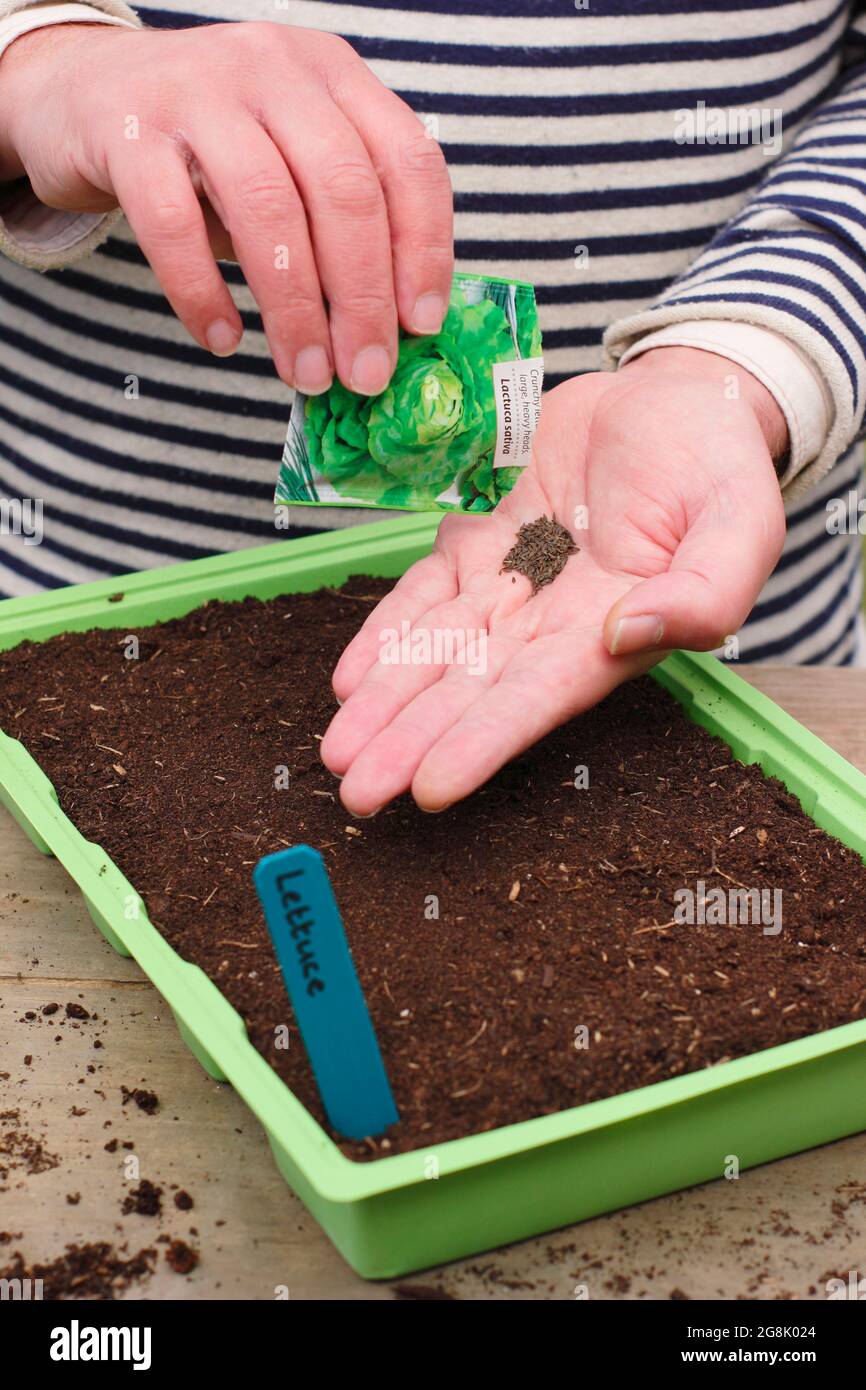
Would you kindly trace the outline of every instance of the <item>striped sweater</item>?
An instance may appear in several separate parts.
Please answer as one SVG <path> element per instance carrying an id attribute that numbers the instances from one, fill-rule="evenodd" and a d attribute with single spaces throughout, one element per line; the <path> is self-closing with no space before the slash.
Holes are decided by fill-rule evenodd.
<path id="1" fill-rule="evenodd" d="M 866 26 L 856 5 L 819 0 L 438 0 L 204 0 L 164 0 L 160 8 L 137 7 L 138 20 L 152 26 L 184 26 L 219 19 L 271 19 L 343 34 L 386 84 L 401 94 L 442 143 L 454 182 L 458 268 L 529 279 L 536 284 L 545 339 L 546 385 L 615 363 L 655 335 L 714 348 L 752 368 L 776 393 L 788 419 L 793 451 L 783 480 L 790 530 L 781 560 L 739 636 L 741 658 L 841 664 L 861 661 L 859 495 L 866 358 Z M 284 538 L 275 528 L 272 497 L 291 396 L 272 368 L 255 303 L 236 266 L 224 270 L 247 330 L 241 352 L 221 362 L 196 347 L 172 315 L 124 220 L 84 219 L 49 242 L 22 235 L 7 210 L 0 262 L 0 498 L 42 500 L 42 544 L 6 525 L 0 535 L 0 595 L 21 593 Z M 291 534 L 356 519 L 345 513 L 296 511 Z M 35 8 L 29 0 L 0 0 L 0 34 Z M 76 10 L 132 19 L 122 0 L 94 0 Z"/>

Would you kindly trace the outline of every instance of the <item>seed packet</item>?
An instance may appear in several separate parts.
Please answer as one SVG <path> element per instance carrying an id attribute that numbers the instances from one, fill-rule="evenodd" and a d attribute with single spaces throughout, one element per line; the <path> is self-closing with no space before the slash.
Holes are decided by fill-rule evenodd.
<path id="1" fill-rule="evenodd" d="M 529 459 L 531 439 L 538 421 L 543 375 L 540 329 L 533 287 L 527 283 L 478 275 L 456 274 L 445 320 L 439 333 L 421 337 L 401 333 L 397 366 L 387 389 L 375 398 L 356 395 L 336 380 L 328 392 L 316 397 L 295 394 L 275 497 L 276 504 L 390 508 L 424 511 L 489 511 L 509 491 Z"/>

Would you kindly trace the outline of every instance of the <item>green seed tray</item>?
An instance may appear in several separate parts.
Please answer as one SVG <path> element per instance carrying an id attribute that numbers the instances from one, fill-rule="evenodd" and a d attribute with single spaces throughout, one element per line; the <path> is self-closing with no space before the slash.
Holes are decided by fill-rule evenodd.
<path id="1" fill-rule="evenodd" d="M 736 1154 L 743 1169 L 866 1129 L 866 1020 L 852 1023 L 699 1071 L 566 1111 L 361 1165 L 346 1158 L 248 1041 L 242 1020 L 200 968 L 181 959 L 144 915 L 128 922 L 124 902 L 134 889 L 98 845 L 85 840 L 61 809 L 49 780 L 21 743 L 0 732 L 0 798 L 40 850 L 56 856 L 79 886 L 95 924 L 119 953 L 133 956 L 171 1007 L 183 1037 L 210 1077 L 231 1082 L 267 1131 L 278 1168 L 354 1269 L 367 1278 L 392 1277 L 540 1233 L 722 1175 L 727 1155 Z M 264 598 L 341 583 L 352 574 L 396 577 L 430 548 L 439 518 L 414 516 L 184 564 L 0 603 L 0 650 L 69 630 L 119 628 L 128 631 L 181 615 L 210 599 Z M 710 657 L 676 652 L 654 672 L 691 718 L 725 740 L 739 760 L 755 763 L 784 782 L 816 823 L 866 857 L 866 777 L 721 663 Z"/>

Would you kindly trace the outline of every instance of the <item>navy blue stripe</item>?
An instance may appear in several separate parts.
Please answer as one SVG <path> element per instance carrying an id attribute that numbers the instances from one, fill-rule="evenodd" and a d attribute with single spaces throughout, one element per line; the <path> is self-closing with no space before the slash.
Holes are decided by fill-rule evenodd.
<path id="1" fill-rule="evenodd" d="M 48 541 L 51 524 L 55 521 L 106 541 L 129 546 L 164 557 L 180 561 L 202 558 L 212 554 L 211 550 L 200 548 L 182 540 L 176 540 L 161 534 L 155 537 L 97 519 L 89 515 L 83 516 L 80 511 L 70 512 L 56 505 L 52 500 L 45 505 L 43 514 L 44 530 L 44 543 Z M 19 489 L 0 473 L 0 493 L 9 496 L 17 495 Z M 82 564 L 91 564 L 91 552 L 75 555 Z"/>
<path id="2" fill-rule="evenodd" d="M 114 234 L 93 253 L 98 258 L 103 256 L 115 261 L 135 265 L 152 273 L 149 263 L 137 244 L 124 239 Z M 237 263 L 220 261 L 219 266 L 221 272 L 228 285 L 245 286 L 246 282 L 242 269 Z M 70 272 L 64 270 L 58 273 L 64 277 Z"/>
<path id="3" fill-rule="evenodd" d="M 789 153 L 791 158 L 796 158 L 806 150 L 816 149 L 820 150 L 828 148 L 847 147 L 862 149 L 863 143 L 862 138 L 859 133 L 833 136 L 825 135 L 811 139 L 799 138 Z M 814 128 L 810 123 L 808 130 Z M 863 107 L 866 109 L 866 102 Z"/>
<path id="4" fill-rule="evenodd" d="M 670 183 L 650 187 L 639 185 L 602 190 L 564 190 L 546 193 L 503 191 L 494 193 L 458 192 L 454 194 L 454 208 L 457 213 L 521 214 L 614 210 L 648 206 L 675 207 L 738 195 L 758 185 L 766 173 L 760 161 L 755 166 L 735 175 L 698 182 Z M 163 303 L 152 304 L 147 292 L 118 284 L 115 298 L 131 307 L 156 312 L 165 312 Z M 50 273 L 48 277 L 85 289 L 88 276 L 82 272 L 69 269 Z M 117 253 L 113 247 L 107 253 L 114 258 L 145 267 L 149 264 L 141 254 Z M 247 311 L 241 314 L 246 328 L 261 330 L 261 318 L 257 311 Z M 246 284 L 241 267 L 233 267 L 236 273 L 230 277 L 226 272 L 230 267 L 220 263 L 227 283 Z"/>
<path id="5" fill-rule="evenodd" d="M 852 649 L 839 661 L 831 664 L 831 658 L 834 652 L 844 643 L 849 640 L 858 620 L 858 612 L 854 611 L 846 624 L 840 637 L 815 655 L 805 660 L 802 664 L 806 666 L 813 666 L 829 664 L 844 665 L 852 665 L 856 646 L 852 644 Z"/>
<path id="6" fill-rule="evenodd" d="M 268 420 L 284 424 L 291 405 L 289 400 L 284 404 L 256 398 L 206 391 L 194 386 L 175 385 L 146 377 L 146 394 L 148 398 L 225 415 Z M 43 366 L 51 365 L 73 376 L 118 390 L 123 380 L 123 373 L 93 361 L 71 356 L 7 326 L 0 325 L 0 340 L 27 355 Z"/>
<path id="7" fill-rule="evenodd" d="M 811 295 L 831 309 L 838 319 L 849 331 L 854 339 L 863 347 L 866 336 L 866 324 L 858 324 L 830 291 L 815 281 L 808 281 L 799 276 L 785 274 L 772 267 L 760 270 L 734 270 L 721 275 L 714 275 L 702 284 L 713 285 L 728 281 L 755 281 L 763 285 L 780 286 L 796 289 Z M 841 343 L 822 320 L 817 320 L 820 324 L 823 335 L 831 340 L 846 360 L 854 391 L 855 405 L 859 398 L 859 387 L 854 365 Z M 791 302 L 788 306 L 789 311 L 800 308 Z M 766 302 L 763 297 L 760 302 Z"/>
<path id="8" fill-rule="evenodd" d="M 93 297 L 104 303 L 108 292 L 114 303 L 145 312 L 173 317 L 173 311 L 162 293 L 137 289 L 130 285 L 113 282 L 108 286 L 105 281 L 78 269 L 69 268 L 59 271 L 47 272 L 44 278 L 62 286 Z M 263 332 L 262 317 L 258 310 L 239 311 L 245 331 Z"/>
<path id="9" fill-rule="evenodd" d="M 522 260 L 526 261 L 573 260 L 575 245 L 582 242 L 577 228 L 575 234 L 568 239 L 526 240 L 459 239 L 455 243 L 456 257 L 467 266 L 484 261 Z M 625 256 L 656 252 L 692 250 L 705 247 L 716 230 L 716 226 L 700 226 L 690 229 L 677 229 L 666 232 L 594 237 L 591 244 L 592 253 L 596 256 Z"/>
<path id="10" fill-rule="evenodd" d="M 123 412 L 107 410 L 81 397 L 72 397 L 54 390 L 36 380 L 28 380 L 0 364 L 0 380 L 22 394 L 66 413 L 69 418 L 105 425 L 126 434 L 132 430 L 136 435 L 157 439 L 193 450 L 198 449 L 223 455 L 230 454 L 246 459 L 276 460 L 281 452 L 282 438 L 276 437 L 270 441 L 262 441 L 173 424 L 146 412 L 146 405 L 138 414 L 132 404 Z M 166 465 L 165 476 L 174 479 L 179 476 L 174 465 Z M 287 407 L 284 423 L 283 438 L 289 414 Z M 145 471 L 136 461 L 135 472 Z M 233 489 L 237 480 L 231 479 Z"/>
<path id="11" fill-rule="evenodd" d="M 95 547 L 87 551 L 83 551 L 46 534 L 40 543 L 39 549 L 41 553 L 58 556 L 89 568 L 99 574 L 110 576 L 128 572 L 129 566 L 108 559 Z M 4 558 L 4 551 L 0 547 L 0 561 Z"/>
<path id="12" fill-rule="evenodd" d="M 846 120 L 853 114 L 861 114 L 866 107 L 866 102 L 856 99 L 849 101 L 834 99 L 831 105 L 829 102 L 826 110 L 817 112 L 812 124 L 817 128 L 840 123 Z M 859 86 L 853 90 L 863 90 Z M 847 72 L 842 75 L 848 77 Z"/>
<path id="13" fill-rule="evenodd" d="M 573 259 L 574 245 L 582 239 L 576 232 L 571 238 L 536 240 L 504 239 L 500 240 L 463 238 L 454 242 L 457 258 L 471 265 L 472 260 L 515 259 L 544 261 L 549 260 Z M 627 255 L 703 248 L 718 230 L 717 223 L 689 228 L 679 228 L 664 232 L 628 234 L 593 238 L 592 247 L 596 255 Z M 148 263 L 134 244 L 112 237 L 95 254 L 150 270 Z M 241 285 L 246 284 L 240 266 L 221 263 L 221 269 L 229 283 Z"/>
<path id="14" fill-rule="evenodd" d="M 575 272 L 575 282 L 553 286 L 537 286 L 535 292 L 538 305 L 565 305 L 575 303 L 581 304 L 594 302 L 613 303 L 619 300 L 650 300 L 660 295 L 670 285 L 670 276 L 649 280 L 631 280 L 590 283 L 582 282 L 582 272 Z"/>
<path id="15" fill-rule="evenodd" d="M 798 545 L 788 548 L 787 544 L 773 572 L 775 576 L 783 575 L 786 571 L 797 567 L 802 564 L 805 560 L 819 552 L 828 548 L 828 533 L 823 528 Z M 817 509 L 810 519 L 815 520 L 819 513 Z"/>
<path id="16" fill-rule="evenodd" d="M 574 46 L 486 45 L 482 43 L 452 43 L 437 39 L 432 42 L 381 37 L 371 38 L 345 30 L 342 35 L 365 60 L 475 66 L 566 67 L 578 69 L 602 66 L 642 66 L 660 63 L 704 62 L 753 57 L 787 51 L 809 42 L 832 26 L 839 17 L 849 9 L 849 0 L 842 0 L 834 9 L 817 21 L 784 31 L 739 38 L 692 40 L 668 39 L 627 44 L 578 44 Z M 594 17 L 598 17 L 599 5 L 590 6 Z"/>
<path id="17" fill-rule="evenodd" d="M 175 485 L 193 487 L 206 494 L 211 490 L 225 491 L 245 498 L 272 501 L 273 485 L 236 475 L 197 471 L 174 464 L 163 464 L 119 453 L 92 442 L 46 425 L 43 421 L 22 416 L 0 403 L 0 418 L 20 430 L 26 436 L 31 435 L 42 439 L 72 456 L 113 470 L 117 473 L 149 478 Z M 51 480 L 58 488 L 72 490 L 72 478 L 64 474 L 52 474 Z M 32 473 L 39 466 L 33 461 L 22 460 L 24 469 Z M 129 495 L 117 493 L 127 507 L 130 502 Z M 135 506 L 144 505 L 146 500 L 136 497 Z M 100 489 L 95 489 L 94 495 L 100 494 Z"/>
<path id="18" fill-rule="evenodd" d="M 575 348 L 597 346 L 608 324 L 579 328 L 571 328 L 556 330 L 548 330 L 544 335 L 544 346 L 545 350 L 570 347 Z"/>
<path id="19" fill-rule="evenodd" d="M 677 144 L 671 139 L 658 140 L 536 145 L 525 141 L 521 144 L 498 144 L 440 142 L 448 163 L 454 165 L 488 165 L 509 167 L 561 165 L 567 167 L 606 166 L 623 163 L 631 164 L 653 160 L 677 161 L 692 158 L 705 158 L 709 152 L 715 161 L 730 156 L 742 156 L 750 147 L 733 144 Z M 828 92 L 824 89 L 813 95 L 799 105 L 785 112 L 785 123 L 789 130 L 827 100 Z M 850 142 L 850 137 L 839 136 L 833 138 Z"/>
<path id="20" fill-rule="evenodd" d="M 763 254 L 806 263 L 826 269 L 844 286 L 864 311 L 864 323 L 866 323 L 866 289 L 838 265 L 825 256 L 802 249 L 787 247 L 775 247 L 771 245 L 756 248 Z M 678 283 L 698 282 L 700 276 L 700 283 L 713 283 L 717 279 L 735 278 L 779 279 L 779 272 L 767 272 L 758 269 L 738 272 L 734 271 L 725 276 L 716 276 L 716 269 L 723 264 L 735 264 L 741 255 L 741 251 L 713 262 L 712 266 L 684 275 Z M 837 244 L 836 248 L 853 262 L 862 275 L 862 258 L 852 255 L 847 247 Z M 814 282 L 809 281 L 802 285 L 797 277 L 789 277 L 800 287 L 815 293 Z M 853 329 L 855 337 L 863 337 L 863 330 Z M 840 311 L 839 318 L 844 318 Z"/>
<path id="21" fill-rule="evenodd" d="M 731 144 L 677 144 L 670 138 L 665 140 L 602 142 L 577 145 L 561 144 L 537 145 L 527 141 L 519 145 L 439 142 L 449 164 L 512 167 L 562 166 L 566 168 L 631 164 L 660 160 L 670 162 L 695 158 L 705 159 L 710 154 L 716 162 L 730 156 L 743 156 L 753 147 Z M 794 113 L 786 113 L 786 122 L 793 125 L 797 118 Z M 806 112 L 814 101 L 799 109 L 799 113 Z"/>
<path id="22" fill-rule="evenodd" d="M 775 244 L 782 240 L 814 241 L 823 247 L 830 246 L 832 250 L 851 263 L 859 273 L 862 267 L 862 258 L 843 242 L 826 232 L 806 226 L 795 231 L 768 229 L 757 230 L 732 223 L 724 232 L 714 239 L 700 263 L 680 273 L 674 287 L 700 283 L 705 278 L 714 275 L 717 269 L 726 265 L 735 265 L 744 259 L 744 253 L 752 250 L 761 255 L 797 260 L 828 267 L 841 279 L 846 274 L 833 260 L 819 253 L 802 248 Z M 733 244 L 735 249 L 710 261 L 709 256 L 713 250 Z M 858 284 L 846 276 L 842 283 Z"/>
<path id="23" fill-rule="evenodd" d="M 45 300 L 29 294 L 0 278 L 0 301 L 5 300 L 16 307 L 35 312 L 44 320 L 79 337 L 103 342 L 127 352 L 147 354 L 159 358 L 180 362 L 191 368 L 215 368 L 217 361 L 212 355 L 194 344 L 177 344 L 167 339 L 104 324 L 58 308 Z M 270 356 L 257 357 L 239 351 L 230 360 L 226 370 L 252 376 L 277 378 Z"/>
<path id="24" fill-rule="evenodd" d="M 839 265 L 820 255 L 795 248 L 770 246 L 764 249 L 765 253 L 800 261 L 827 269 L 851 295 L 864 311 L 864 325 L 859 327 L 828 292 L 822 293 L 813 281 L 802 283 L 798 277 L 785 277 L 774 271 L 752 270 L 733 271 L 728 275 L 716 277 L 714 265 L 713 272 L 706 281 L 700 283 L 713 284 L 718 279 L 753 279 L 763 283 L 768 282 L 793 283 L 829 303 L 839 318 L 850 330 L 862 349 L 866 349 L 866 292 L 858 281 L 849 276 Z M 826 325 L 822 325 L 820 332 L 836 346 L 838 341 Z M 836 248 L 856 263 L 857 258 L 852 256 L 844 245 L 838 244 Z M 855 380 L 854 401 L 858 401 L 858 388 Z M 723 258 L 726 263 L 737 260 L 735 256 Z M 851 362 L 849 373 L 850 378 L 854 369 Z M 856 267 L 862 272 L 862 262 Z"/>
<path id="25" fill-rule="evenodd" d="M 845 168 L 866 169 L 866 160 L 861 157 L 847 156 L 833 156 L 825 155 L 820 157 L 804 154 L 798 149 L 789 155 L 785 162 L 786 169 L 791 172 L 805 169 L 807 177 L 814 172 L 818 173 L 827 168 Z M 862 142 L 858 142 L 858 148 L 862 148 Z"/>
<path id="26" fill-rule="evenodd" d="M 561 0 L 434 0 L 375 0 L 374 9 L 428 14 L 437 20 L 449 15 L 501 18 L 545 18 L 562 19 L 568 12 Z M 591 18 L 600 18 L 665 15 L 718 15 L 718 6 L 711 3 L 695 4 L 693 0 L 593 0 L 587 12 Z M 204 23 L 214 23 L 213 19 L 190 12 L 179 13 L 148 6 L 137 6 L 137 11 L 146 22 L 156 27 L 180 27 Z M 725 0 L 725 11 L 730 13 L 789 8 L 792 0 Z M 374 0 L 340 0 L 349 7 L 370 8 Z M 576 27 L 581 23 L 582 12 L 575 12 L 573 18 Z"/>
<path id="27" fill-rule="evenodd" d="M 749 615 L 749 621 L 761 621 L 787 611 L 804 598 L 837 570 L 845 566 L 846 560 L 850 560 L 851 550 L 849 545 L 837 546 L 832 559 L 788 590 L 767 599 L 758 601 Z M 840 584 L 838 593 L 843 588 Z"/>
<path id="28" fill-rule="evenodd" d="M 68 586 L 69 580 L 52 574 L 36 567 L 24 560 L 0 543 L 0 563 L 20 576 L 44 589 L 56 589 Z"/>
<path id="29" fill-rule="evenodd" d="M 776 639 L 766 642 L 755 647 L 748 647 L 746 659 L 751 662 L 766 661 L 789 652 L 793 647 L 814 634 L 838 612 L 840 600 L 850 587 L 850 576 L 848 585 L 841 585 L 827 604 L 817 613 L 796 629 Z M 859 566 L 860 556 L 855 554 L 854 559 Z M 811 664 L 815 661 L 814 657 L 802 664 Z M 856 621 L 856 612 L 852 617 L 852 621 Z"/>
<path id="30" fill-rule="evenodd" d="M 829 185 L 836 185 L 857 190 L 861 195 L 864 190 L 864 180 L 826 171 L 832 160 L 816 161 L 821 171 L 821 183 Z M 761 192 L 761 201 L 765 201 L 765 191 L 781 184 L 802 182 L 803 175 L 796 167 L 801 161 L 796 161 L 795 167 L 791 168 L 786 161 L 778 171 L 765 180 Z M 818 201 L 818 206 L 825 204 L 830 207 L 835 207 L 841 214 L 847 211 L 845 203 L 834 204 L 831 199 Z M 850 166 L 866 168 L 866 161 L 849 161 Z M 770 198 L 776 196 L 771 194 Z"/>
<path id="31" fill-rule="evenodd" d="M 174 29 L 210 25 L 216 22 L 224 22 L 214 20 L 213 16 L 201 15 L 191 12 L 168 11 L 155 7 L 137 5 L 135 9 L 140 18 L 149 26 L 156 28 Z"/>
<path id="32" fill-rule="evenodd" d="M 863 467 L 862 450 L 856 449 L 843 455 L 836 463 L 830 473 L 819 482 L 814 494 L 810 493 L 802 506 L 786 513 L 786 524 L 789 531 L 804 522 L 813 519 L 816 514 L 823 513 L 826 520 L 828 502 L 849 489 L 858 489 L 862 481 Z M 839 476 L 845 463 L 854 464 L 852 471 L 847 475 Z"/>
<path id="33" fill-rule="evenodd" d="M 776 78 L 735 86 L 659 90 L 647 92 L 619 92 L 549 96 L 432 92 L 396 88 L 397 94 L 416 112 L 446 115 L 527 117 L 536 116 L 558 117 L 642 114 L 691 107 L 702 101 L 712 106 L 733 107 L 765 104 L 772 98 L 786 94 L 791 87 L 816 73 L 827 64 L 831 55 L 823 51 L 806 63 Z"/>
<path id="34" fill-rule="evenodd" d="M 231 532 L 237 531 L 266 540 L 273 537 L 273 485 L 262 487 L 262 502 L 267 496 L 268 508 L 261 521 L 215 510 L 203 511 L 199 508 L 174 505 L 163 500 L 139 496 L 134 497 L 134 507 L 137 512 L 165 518 L 176 523 L 213 527 Z M 79 496 L 89 501 L 110 504 L 129 511 L 131 500 L 129 492 L 93 485 L 77 478 L 71 474 L 50 469 L 21 454 L 5 441 L 0 440 L 0 456 L 37 481 L 45 483 L 61 492 Z"/>
<path id="35" fill-rule="evenodd" d="M 455 193 L 454 204 L 456 212 L 514 213 L 518 214 L 613 210 L 644 207 L 680 206 L 737 195 L 757 186 L 764 174 L 764 169 L 756 167 L 736 176 L 703 182 L 661 185 L 652 187 L 640 186 L 602 190 L 598 189 L 548 193 Z"/>

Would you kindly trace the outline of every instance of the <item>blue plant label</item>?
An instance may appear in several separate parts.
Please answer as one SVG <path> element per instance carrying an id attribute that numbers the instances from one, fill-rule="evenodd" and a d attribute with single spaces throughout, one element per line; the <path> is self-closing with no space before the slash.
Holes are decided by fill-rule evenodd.
<path id="1" fill-rule="evenodd" d="M 301 845 L 263 857 L 254 868 L 253 879 L 328 1119 L 337 1133 L 353 1139 L 375 1136 L 399 1119 L 366 1002 L 357 976 L 332 886 L 321 855 L 309 846 Z"/>

